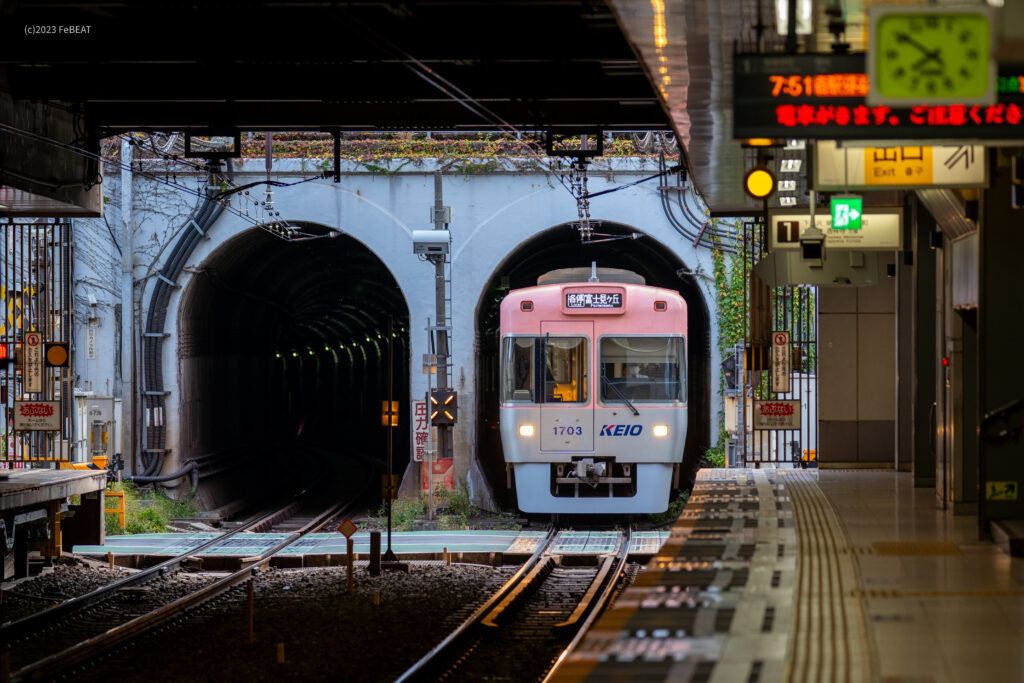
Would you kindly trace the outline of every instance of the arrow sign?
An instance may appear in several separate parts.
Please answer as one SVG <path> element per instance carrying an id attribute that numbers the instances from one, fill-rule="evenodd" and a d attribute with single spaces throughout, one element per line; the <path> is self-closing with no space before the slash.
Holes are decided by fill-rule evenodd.
<path id="1" fill-rule="evenodd" d="M 862 226 L 861 221 L 863 210 L 861 197 L 834 197 L 831 202 L 832 229 L 837 230 L 860 230 Z"/>

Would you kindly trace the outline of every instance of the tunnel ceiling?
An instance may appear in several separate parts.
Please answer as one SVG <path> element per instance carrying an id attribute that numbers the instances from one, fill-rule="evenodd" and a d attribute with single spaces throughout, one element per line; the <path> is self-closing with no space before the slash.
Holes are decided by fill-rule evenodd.
<path id="1" fill-rule="evenodd" d="M 327 237 L 331 231 L 316 225 L 292 223 L 323 238 L 299 242 L 286 242 L 265 231 L 256 228 L 231 241 L 193 273 L 195 288 L 188 303 L 180 350 L 182 356 L 209 355 L 246 347 L 280 353 L 323 345 L 326 340 L 348 342 L 383 333 L 388 313 L 394 316 L 397 331 L 409 316 L 399 287 L 374 254 L 348 236 Z"/>

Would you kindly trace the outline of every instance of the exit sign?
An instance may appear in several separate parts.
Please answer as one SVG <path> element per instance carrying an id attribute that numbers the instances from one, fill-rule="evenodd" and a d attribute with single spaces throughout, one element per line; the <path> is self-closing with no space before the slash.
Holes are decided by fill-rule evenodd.
<path id="1" fill-rule="evenodd" d="M 860 230 L 862 226 L 861 220 L 863 211 L 862 198 L 858 197 L 843 197 L 831 199 L 831 215 L 832 221 L 831 228 L 837 230 Z"/>

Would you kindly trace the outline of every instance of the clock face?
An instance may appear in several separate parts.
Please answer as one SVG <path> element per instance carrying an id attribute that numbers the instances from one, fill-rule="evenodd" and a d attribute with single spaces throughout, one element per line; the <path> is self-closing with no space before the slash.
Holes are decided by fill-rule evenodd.
<path id="1" fill-rule="evenodd" d="M 988 16 L 980 13 L 962 12 L 905 12 L 897 11 L 878 17 L 873 36 L 874 70 L 874 86 L 879 96 L 899 98 L 919 98 L 922 102 L 934 98 L 968 101 L 984 97 L 991 89 L 991 30 Z"/>

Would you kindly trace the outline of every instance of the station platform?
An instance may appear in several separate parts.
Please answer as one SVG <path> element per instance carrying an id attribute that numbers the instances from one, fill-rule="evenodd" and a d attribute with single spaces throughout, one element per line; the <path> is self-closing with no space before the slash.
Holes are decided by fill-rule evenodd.
<path id="1" fill-rule="evenodd" d="M 25 577 L 28 573 L 29 551 L 39 550 L 44 557 L 60 556 L 62 542 L 102 543 L 104 527 L 103 510 L 107 473 L 102 470 L 17 469 L 0 471 L 0 539 L 3 543 L 4 557 L 2 580 Z M 79 496 L 78 504 L 69 506 L 68 499 L 73 496 Z M 70 509 L 75 516 L 62 520 Z"/>
<path id="2" fill-rule="evenodd" d="M 667 542 L 635 582 L 599 620 L 556 675 L 556 681 L 757 681 L 917 681 L 939 683 L 973 680 L 1020 681 L 1024 676 L 1024 561 L 1008 556 L 994 544 L 978 541 L 975 517 L 954 517 L 936 508 L 932 489 L 913 489 L 910 474 L 888 471 L 702 470 L 690 500 Z"/>
<path id="3" fill-rule="evenodd" d="M 392 549 L 400 558 L 408 560 L 431 560 L 441 558 L 445 549 L 459 560 L 487 562 L 530 556 L 546 536 L 544 531 L 493 531 L 429 531 L 392 533 Z M 119 565 L 144 566 L 166 557 L 185 553 L 216 537 L 217 533 L 203 532 L 194 534 L 172 533 L 107 537 L 105 545 L 75 545 L 72 552 L 88 556 L 106 556 L 111 552 Z M 281 566 L 319 566 L 343 562 L 347 551 L 346 538 L 338 532 L 310 534 L 282 550 L 272 563 Z M 204 567 L 216 566 L 216 558 L 241 558 L 259 555 L 293 535 L 286 533 L 241 533 L 203 552 Z M 597 555 L 615 553 L 621 534 L 613 531 L 560 531 L 551 552 L 568 555 Z M 669 531 L 647 531 L 633 533 L 630 552 L 637 557 L 652 556 L 670 535 Z M 355 559 L 366 559 L 370 551 L 370 533 L 358 532 L 353 535 Z M 382 543 L 386 548 L 387 536 L 383 531 Z"/>

